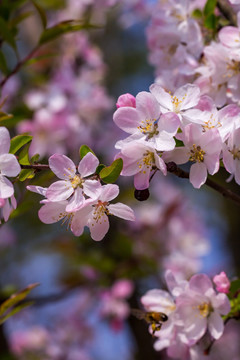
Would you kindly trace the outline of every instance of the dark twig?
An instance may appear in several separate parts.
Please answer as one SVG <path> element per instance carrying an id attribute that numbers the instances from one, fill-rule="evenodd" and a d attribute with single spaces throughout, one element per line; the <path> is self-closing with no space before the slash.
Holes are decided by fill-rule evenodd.
<path id="1" fill-rule="evenodd" d="M 39 48 L 38 44 L 25 58 L 18 62 L 11 72 L 4 78 L 3 79 L 0 83 L 0 87 L 3 87 L 7 81 L 21 69 L 21 67 L 25 65 L 27 61 L 31 59 L 38 50 Z"/>
<path id="2" fill-rule="evenodd" d="M 221 13 L 223 14 L 225 18 L 229 20 L 230 24 L 230 25 L 237 26 L 237 17 L 236 13 L 232 7 L 227 0 L 218 0 L 217 2 L 217 6 Z"/>
<path id="3" fill-rule="evenodd" d="M 49 165 L 45 164 L 32 164 L 30 165 L 21 165 L 21 168 L 24 169 L 31 169 L 39 171 L 42 170 L 50 170 L 50 169 Z"/>
<path id="4" fill-rule="evenodd" d="M 240 196 L 231 191 L 232 190 L 227 189 L 213 181 L 213 180 L 207 178 L 206 182 L 205 184 L 211 188 L 215 190 L 221 194 L 225 197 L 230 199 L 237 203 L 239 206 L 240 204 Z M 167 170 L 172 173 L 181 178 L 189 179 L 189 173 L 181 169 L 173 162 L 170 162 L 166 164 L 167 166 Z"/>

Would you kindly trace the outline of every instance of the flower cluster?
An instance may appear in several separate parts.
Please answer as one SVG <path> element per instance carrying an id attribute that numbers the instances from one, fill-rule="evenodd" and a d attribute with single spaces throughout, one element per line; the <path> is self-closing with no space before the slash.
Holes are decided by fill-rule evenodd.
<path id="1" fill-rule="evenodd" d="M 10 136 L 8 130 L 4 127 L 0 127 L 0 224 L 2 217 L 6 222 L 9 217 L 12 210 L 16 208 L 17 204 L 16 205 L 16 200 L 14 196 L 14 188 L 12 182 L 6 177 L 15 177 L 21 172 L 21 168 L 15 156 L 15 155 L 9 153 L 10 145 Z"/>
<path id="2" fill-rule="evenodd" d="M 117 102 L 118 108 L 114 114 L 113 119 L 117 126 L 131 135 L 127 139 L 116 142 L 116 148 L 121 150 L 117 157 L 121 157 L 124 162 L 122 175 L 127 176 L 134 175 L 134 184 L 136 189 L 142 190 L 149 187 L 149 180 L 153 172 L 158 168 L 165 176 L 167 171 L 165 162 L 173 162 L 177 164 L 192 163 L 189 177 L 190 181 L 195 188 L 200 188 L 206 181 L 208 173 L 214 175 L 219 169 L 221 157 L 227 171 L 235 177 L 236 183 L 240 183 L 239 167 L 240 163 L 239 148 L 240 134 L 239 130 L 240 108 L 232 104 L 218 110 L 212 99 L 207 96 L 200 96 L 200 90 L 197 85 L 187 84 L 177 89 L 173 94 L 169 93 L 157 83 L 150 86 L 150 92 L 140 92 L 136 97 L 136 105 L 133 99 L 129 101 L 129 94 L 122 95 Z M 174 137 L 180 142 L 176 145 Z"/>
<path id="3" fill-rule="evenodd" d="M 97 241 L 102 240 L 109 228 L 109 224 L 108 215 L 114 215 L 127 220 L 134 221 L 134 214 L 131 208 L 121 203 L 109 204 L 109 202 L 119 195 L 119 187 L 115 184 L 102 185 L 95 174 L 99 162 L 95 155 L 89 152 L 82 158 L 77 168 L 70 158 L 64 155 L 58 154 L 52 155 L 49 159 L 49 165 L 54 174 L 61 180 L 55 182 L 47 188 L 31 185 L 26 187 L 28 190 L 39 193 L 47 198 L 41 201 L 43 205 L 39 212 L 39 217 L 42 222 L 49 224 L 57 222 L 61 220 L 69 222 L 69 226 L 75 236 L 79 236 L 83 233 L 85 225 L 89 228 L 92 238 Z"/>
<path id="4" fill-rule="evenodd" d="M 168 321 L 164 322 L 160 331 L 154 333 L 158 340 L 154 343 L 155 350 L 161 350 L 167 347 L 167 353 L 169 357 L 184 360 L 188 359 L 192 350 L 196 351 L 195 345 L 201 341 L 208 331 L 213 339 L 218 339 L 222 336 L 224 329 L 224 324 L 222 316 L 228 314 L 230 310 L 230 303 L 226 294 L 216 292 L 211 281 L 207 275 L 203 274 L 193 275 L 189 281 L 183 280 L 177 281 L 171 272 L 167 270 L 166 275 L 166 281 L 168 286 L 169 292 L 157 289 L 153 289 L 147 292 L 141 299 L 142 304 L 147 311 L 162 312 L 168 316 Z"/>

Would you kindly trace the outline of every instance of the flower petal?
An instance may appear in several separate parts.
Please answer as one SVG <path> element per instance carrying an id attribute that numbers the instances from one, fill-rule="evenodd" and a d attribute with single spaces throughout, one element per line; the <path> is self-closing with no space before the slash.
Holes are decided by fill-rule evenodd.
<path id="1" fill-rule="evenodd" d="M 65 155 L 57 154 L 53 154 L 49 159 L 49 165 L 51 169 L 57 177 L 64 180 L 68 180 L 73 178 L 75 176 L 76 172 L 76 167 L 72 160 L 66 156 Z"/>
<path id="2" fill-rule="evenodd" d="M 13 154 L 3 154 L 1 155 L 0 156 L 0 171 L 2 175 L 13 177 L 17 176 L 20 173 L 21 169 L 21 168 L 16 158 Z"/>
<path id="3" fill-rule="evenodd" d="M 109 222 L 108 218 L 106 214 L 102 214 L 101 218 L 97 221 L 93 218 L 93 215 L 89 220 L 88 225 L 90 230 L 91 236 L 93 240 L 98 241 L 102 240 L 108 231 L 109 229 Z"/>
<path id="4" fill-rule="evenodd" d="M 64 201 L 60 202 L 49 202 L 42 206 L 39 211 L 38 214 L 39 218 L 43 223 L 47 224 L 51 224 L 57 222 L 66 216 L 67 214 L 65 211 L 66 206 L 68 203 L 67 201 Z"/>
<path id="5" fill-rule="evenodd" d="M 10 136 L 8 131 L 7 128 L 3 127 L 0 127 L 0 154 L 5 154 L 9 152 L 10 146 Z"/>
<path id="6" fill-rule="evenodd" d="M 121 218 L 126 220 L 135 221 L 135 218 L 133 210 L 128 206 L 124 204 L 120 203 L 115 203 L 117 204 L 111 204 L 107 206 L 108 209 L 110 213 L 110 215 L 114 215 Z"/>
<path id="7" fill-rule="evenodd" d="M 207 176 L 207 170 L 206 165 L 202 162 L 200 163 L 195 163 L 191 166 L 190 171 L 189 179 L 192 184 L 195 188 L 199 188 L 206 182 Z"/>
<path id="8" fill-rule="evenodd" d="M 102 192 L 101 190 L 100 200 L 104 202 L 107 201 L 107 202 L 110 201 L 118 196 L 119 192 L 119 188 L 118 185 L 114 184 L 109 184 L 102 186 Z"/>
<path id="9" fill-rule="evenodd" d="M 59 201 L 65 200 L 67 199 L 73 194 L 74 190 L 69 181 L 68 181 L 60 180 L 62 181 L 53 182 L 55 183 L 51 184 L 46 193 L 46 197 L 49 198 L 47 199 L 54 202 Z"/>
<path id="10" fill-rule="evenodd" d="M 0 198 L 4 199 L 8 198 L 12 196 L 14 192 L 14 188 L 12 183 L 5 177 L 1 175 L 0 176 Z"/>
<path id="11" fill-rule="evenodd" d="M 222 317 L 217 313 L 219 312 L 215 311 L 210 314 L 208 322 L 208 327 L 209 331 L 213 338 L 218 339 L 220 338 L 223 333 L 224 329 L 224 323 Z"/>
<path id="12" fill-rule="evenodd" d="M 95 155 L 90 152 L 88 152 L 83 158 L 80 162 L 78 167 L 78 171 L 83 178 L 92 174 L 96 171 L 97 166 L 99 165 L 99 161 Z"/>

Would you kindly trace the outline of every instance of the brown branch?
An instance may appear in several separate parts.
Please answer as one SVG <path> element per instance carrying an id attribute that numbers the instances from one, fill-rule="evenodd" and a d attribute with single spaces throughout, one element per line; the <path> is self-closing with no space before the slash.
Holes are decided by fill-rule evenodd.
<path id="1" fill-rule="evenodd" d="M 38 50 L 39 49 L 39 45 L 37 45 L 25 58 L 18 62 L 11 72 L 4 78 L 2 80 L 0 83 L 0 87 L 3 87 L 7 81 L 21 69 L 21 67 L 25 65 L 27 61 L 31 59 Z"/>
<path id="2" fill-rule="evenodd" d="M 33 164 L 29 165 L 20 165 L 22 169 L 31 169 L 39 171 L 42 170 L 50 170 L 50 169 L 49 165 L 45 164 Z"/>
<path id="3" fill-rule="evenodd" d="M 233 8 L 229 3 L 228 0 L 218 0 L 217 2 L 217 6 L 220 11 L 225 18 L 229 20 L 230 24 L 230 25 L 237 26 L 237 17 L 236 13 Z"/>
<path id="4" fill-rule="evenodd" d="M 205 184 L 209 187 L 215 190 L 221 194 L 223 196 L 232 200 L 239 205 L 240 205 L 240 196 L 228 189 L 227 189 L 208 178 L 207 179 Z M 170 162 L 166 164 L 167 166 L 167 170 L 171 173 L 172 173 L 181 178 L 189 179 L 189 173 L 181 169 L 173 162 Z"/>

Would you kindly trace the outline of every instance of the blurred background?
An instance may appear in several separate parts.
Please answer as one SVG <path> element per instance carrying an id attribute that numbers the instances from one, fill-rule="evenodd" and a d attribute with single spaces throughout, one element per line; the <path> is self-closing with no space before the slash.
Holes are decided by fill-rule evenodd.
<path id="1" fill-rule="evenodd" d="M 54 180 L 51 171 L 43 171 L 16 186 L 17 207 L 6 224 L 2 224 L 0 230 L 0 286 L 2 299 L 31 283 L 41 283 L 29 297 L 35 300 L 35 304 L 8 320 L 1 328 L 0 343 L 0 359 L 49 360 L 117 360 L 168 359 L 165 353 L 154 352 L 153 345 L 154 339 L 148 332 L 148 325 L 130 315 L 131 308 L 141 308 L 140 298 L 148 289 L 165 288 L 164 271 L 170 268 L 179 279 L 189 279 L 192 274 L 202 272 L 212 276 L 224 270 L 231 280 L 239 274 L 239 207 L 204 185 L 198 192 L 188 182 L 170 175 L 166 177 L 157 173 L 151 183 L 149 200 L 140 202 L 135 199 L 132 178 L 118 178 L 121 192 L 117 200 L 132 207 L 136 215 L 136 222 L 132 223 L 119 219 L 110 218 L 110 230 L 102 242 L 94 242 L 87 231 L 79 238 L 72 235 L 66 224 L 45 225 L 40 222 L 38 215 L 40 196 L 26 191 L 26 185 L 32 184 L 46 186 Z M 91 147 L 104 164 L 110 164 L 117 152 L 113 145 L 123 137 L 123 132 L 114 125 L 112 119 L 118 97 L 127 92 L 135 96 L 139 91 L 147 91 L 155 78 L 155 68 L 149 64 L 149 52 L 146 36 L 146 29 L 149 25 L 151 1 L 94 1 L 62 0 L 16 1 L 11 2 L 2 0 L 0 4 L 0 15 L 6 21 L 12 21 L 13 28 L 17 28 L 17 53 L 7 41 L 1 44 L 1 56 L 5 57 L 7 68 L 11 69 L 34 49 L 43 31 L 45 16 L 49 27 L 66 20 L 81 20 L 83 29 L 64 35 L 43 44 L 26 63 L 19 73 L 11 77 L 2 89 L 1 98 L 7 97 L 4 110 L 14 116 L 1 124 L 8 127 L 12 135 L 28 132 L 34 136 L 29 151 L 31 156 L 39 154 L 39 162 L 46 163 L 52 153 L 67 154 L 78 165 L 80 145 L 86 144 Z M 222 169 L 215 178 L 217 182 L 240 194 L 239 187 L 233 182 L 226 184 L 227 173 Z M 231 329 L 232 324 L 221 341 L 226 352 L 230 337 L 238 347 Z M 209 358 L 226 359 L 224 351 L 217 355 L 213 351 Z M 1 59 L 2 78 L 4 78 L 4 66 Z M 0 37 L 6 39 L 1 30 Z"/>

